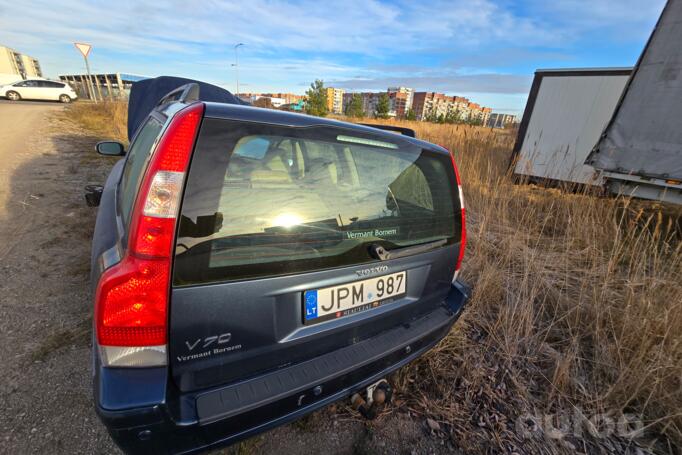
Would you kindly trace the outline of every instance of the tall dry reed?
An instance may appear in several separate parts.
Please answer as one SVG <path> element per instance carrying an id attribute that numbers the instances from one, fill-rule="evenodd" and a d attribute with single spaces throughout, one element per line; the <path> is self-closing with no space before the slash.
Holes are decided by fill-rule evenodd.
<path id="1" fill-rule="evenodd" d="M 505 429 L 518 423 L 511 421 L 525 412 L 566 413 L 579 411 L 587 416 L 605 412 L 642 415 L 647 437 L 658 438 L 657 450 L 674 451 L 682 445 L 682 249 L 679 208 L 623 198 L 603 197 L 536 186 L 514 184 L 507 170 L 514 136 L 484 128 L 405 122 L 419 137 L 452 149 L 462 177 L 468 217 L 469 238 L 462 277 L 474 286 L 473 298 L 460 326 L 440 346 L 403 376 L 409 389 L 423 396 L 423 409 L 440 417 L 465 433 L 473 427 L 462 412 L 480 409 L 477 392 L 500 386 L 507 389 L 497 397 L 505 402 L 492 403 L 490 409 L 504 409 L 501 418 L 509 421 L 492 432 L 499 433 L 499 449 L 503 448 Z M 463 433 L 462 437 L 475 449 L 485 447 Z M 516 409 L 506 409 L 513 402 Z"/>
<path id="2" fill-rule="evenodd" d="M 121 142 L 127 145 L 128 140 L 127 135 L 127 119 L 128 115 L 127 106 L 127 101 L 107 101 L 96 103 L 81 101 L 76 102 L 69 106 L 67 114 L 69 118 L 73 119 L 86 129 L 105 140 L 105 139 L 116 140 Z"/>

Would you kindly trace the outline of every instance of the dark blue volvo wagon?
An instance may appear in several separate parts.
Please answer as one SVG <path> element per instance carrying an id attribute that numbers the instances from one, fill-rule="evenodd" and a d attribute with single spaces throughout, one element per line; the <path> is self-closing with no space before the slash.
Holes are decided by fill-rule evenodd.
<path id="1" fill-rule="evenodd" d="M 116 443 L 130 453 L 189 453 L 228 444 L 301 417 L 317 409 L 361 391 L 427 351 L 448 333 L 468 298 L 468 289 L 457 279 L 465 244 L 464 208 L 458 172 L 451 154 L 445 149 L 404 134 L 332 120 L 232 104 L 201 101 L 197 84 L 188 84 L 165 96 L 140 122 L 127 152 L 115 141 L 97 144 L 100 154 L 125 156 L 113 168 L 102 191 L 93 243 L 94 328 L 94 392 L 97 411 Z"/>

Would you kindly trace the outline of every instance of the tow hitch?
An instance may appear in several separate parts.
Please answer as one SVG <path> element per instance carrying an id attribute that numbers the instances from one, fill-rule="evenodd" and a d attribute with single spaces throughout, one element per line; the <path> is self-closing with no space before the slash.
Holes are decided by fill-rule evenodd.
<path id="1" fill-rule="evenodd" d="M 377 415 L 380 408 L 391 402 L 393 392 L 392 388 L 386 379 L 382 379 L 366 388 L 366 400 L 359 393 L 355 393 L 351 398 L 352 407 L 359 412 L 364 417 L 369 420 L 373 420 Z"/>

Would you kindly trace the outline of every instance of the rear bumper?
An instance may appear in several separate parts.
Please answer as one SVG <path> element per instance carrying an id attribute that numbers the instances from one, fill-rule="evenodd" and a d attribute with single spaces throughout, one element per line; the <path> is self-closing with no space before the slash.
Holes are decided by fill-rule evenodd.
<path id="1" fill-rule="evenodd" d="M 122 379 L 110 376 L 110 369 L 96 368 L 95 383 L 97 411 L 116 443 L 128 453 L 192 453 L 234 443 L 280 425 L 290 422 L 336 401 L 346 398 L 415 359 L 431 348 L 446 335 L 463 310 L 470 292 L 466 285 L 456 282 L 444 304 L 432 312 L 377 336 L 320 357 L 239 383 L 191 394 L 174 395 L 165 375 L 165 368 L 147 372 L 148 377 L 143 386 L 138 380 L 117 385 L 105 383 Z M 121 410 L 122 403 L 110 398 L 111 393 L 126 393 L 129 397 L 134 386 L 150 392 L 149 381 L 164 381 L 161 390 L 143 394 L 144 405 Z"/>

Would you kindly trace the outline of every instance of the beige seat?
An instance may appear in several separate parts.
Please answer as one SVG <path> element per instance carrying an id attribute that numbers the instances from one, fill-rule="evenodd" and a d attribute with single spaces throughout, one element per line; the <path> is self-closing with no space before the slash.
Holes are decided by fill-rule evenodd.
<path id="1" fill-rule="evenodd" d="M 288 151 L 282 148 L 276 148 L 268 153 L 264 158 L 263 163 L 263 168 L 252 171 L 250 178 L 252 188 L 261 187 L 265 186 L 286 184 L 292 182 L 289 167 L 285 159 Z"/>
<path id="2" fill-rule="evenodd" d="M 336 163 L 322 158 L 317 158 L 309 161 L 308 171 L 306 175 L 306 181 L 313 184 L 327 186 L 336 185 L 338 179 Z"/>

